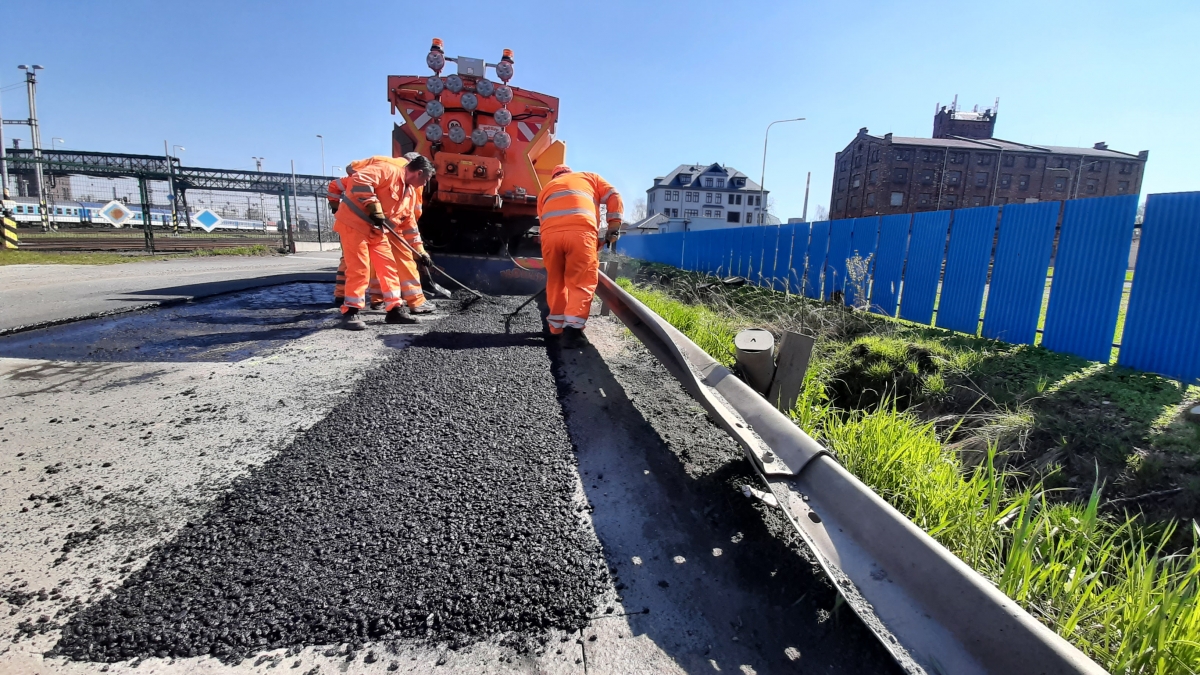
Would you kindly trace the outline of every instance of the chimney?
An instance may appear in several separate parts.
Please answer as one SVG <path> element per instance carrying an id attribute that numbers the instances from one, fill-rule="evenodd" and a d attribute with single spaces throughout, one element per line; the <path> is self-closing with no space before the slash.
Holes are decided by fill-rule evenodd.
<path id="1" fill-rule="evenodd" d="M 858 134 L 859 136 L 863 136 L 868 134 L 868 129 L 867 127 L 863 127 L 859 129 Z"/>
<path id="2" fill-rule="evenodd" d="M 884 143 L 887 144 L 891 144 L 893 135 L 890 131 L 889 133 L 885 134 L 884 137 Z"/>
<path id="3" fill-rule="evenodd" d="M 1144 161 L 1148 159 L 1148 150 L 1142 150 L 1144 151 L 1139 151 L 1138 155 L 1138 159 L 1142 160 Z"/>
<path id="4" fill-rule="evenodd" d="M 1098 142 L 1094 144 L 1093 148 L 1097 150 L 1107 150 L 1108 148 L 1106 142 Z"/>

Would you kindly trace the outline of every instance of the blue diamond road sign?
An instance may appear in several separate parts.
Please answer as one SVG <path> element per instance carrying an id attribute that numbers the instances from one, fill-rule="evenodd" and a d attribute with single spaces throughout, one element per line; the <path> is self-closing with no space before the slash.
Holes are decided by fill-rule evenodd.
<path id="1" fill-rule="evenodd" d="M 201 226 L 206 232 L 210 232 L 222 222 L 222 218 L 215 213 L 208 209 L 203 209 L 192 219 Z"/>
<path id="2" fill-rule="evenodd" d="M 133 218 L 133 212 L 126 205 L 119 201 L 114 200 L 105 205 L 99 212 L 99 215 L 115 227 L 119 228 L 129 221 Z"/>

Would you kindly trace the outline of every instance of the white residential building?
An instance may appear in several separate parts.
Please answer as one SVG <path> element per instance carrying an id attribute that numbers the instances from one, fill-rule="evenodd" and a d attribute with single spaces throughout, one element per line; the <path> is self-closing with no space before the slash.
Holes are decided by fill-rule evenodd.
<path id="1" fill-rule="evenodd" d="M 736 169 L 715 163 L 710 165 L 681 165 L 666 176 L 655 178 L 653 187 L 647 190 L 647 216 L 662 215 L 668 221 L 658 225 L 661 233 L 771 224 L 778 224 L 778 219 L 766 214 L 762 204 L 769 193 L 760 193 L 760 186 Z"/>

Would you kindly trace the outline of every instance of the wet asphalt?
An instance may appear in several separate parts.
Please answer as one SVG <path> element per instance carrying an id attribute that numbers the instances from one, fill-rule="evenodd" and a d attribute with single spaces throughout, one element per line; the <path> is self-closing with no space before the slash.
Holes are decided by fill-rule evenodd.
<path id="1" fill-rule="evenodd" d="M 585 625 L 609 579 L 601 548 L 581 516 L 587 507 L 578 491 L 573 452 L 536 314 L 527 313 L 506 336 L 495 303 L 483 302 L 441 321 L 369 372 L 342 404 L 218 500 L 204 518 L 188 524 L 113 593 L 71 618 L 50 655 L 92 661 L 208 654 L 232 663 L 263 650 L 304 645 L 349 643 L 353 648 L 378 639 L 421 638 L 461 645 L 502 635 L 531 646 L 550 629 L 574 631 Z"/>

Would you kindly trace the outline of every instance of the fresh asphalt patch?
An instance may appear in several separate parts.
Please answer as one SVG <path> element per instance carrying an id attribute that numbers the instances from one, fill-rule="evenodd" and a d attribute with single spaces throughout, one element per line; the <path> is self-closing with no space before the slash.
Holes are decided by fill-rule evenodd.
<path id="1" fill-rule="evenodd" d="M 367 373 L 345 402 L 220 498 L 204 518 L 187 524 L 174 539 L 156 548 L 146 565 L 114 592 L 70 619 L 50 655 L 92 661 L 209 655 L 231 662 L 271 649 L 416 637 L 460 646 L 491 637 L 533 641 L 550 629 L 572 631 L 584 627 L 609 579 L 598 542 L 580 514 L 586 507 L 577 491 L 575 460 L 536 314 L 521 318 L 513 335 L 504 335 L 499 313 L 508 303 L 480 303 L 435 325 Z"/>

